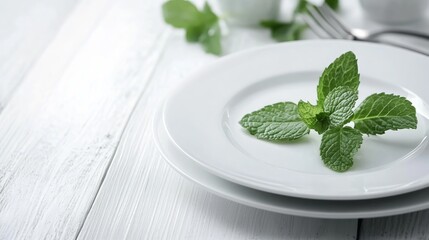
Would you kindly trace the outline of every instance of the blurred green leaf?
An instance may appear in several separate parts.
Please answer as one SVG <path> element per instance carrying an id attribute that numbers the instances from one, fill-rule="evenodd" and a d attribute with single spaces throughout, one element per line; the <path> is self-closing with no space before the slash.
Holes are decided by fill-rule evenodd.
<path id="1" fill-rule="evenodd" d="M 186 29 L 186 40 L 189 42 L 198 42 L 200 38 L 204 31 L 204 27 L 198 26 L 196 27 L 191 27 Z"/>
<path id="2" fill-rule="evenodd" d="M 294 10 L 294 13 L 295 15 L 299 13 L 303 13 L 307 11 L 306 7 L 308 3 L 307 0 L 299 0 Z"/>
<path id="3" fill-rule="evenodd" d="M 309 0 L 298 0 L 298 2 L 294 10 L 294 15 L 296 15 L 302 13 L 306 13 L 307 11 L 307 5 L 311 4 L 313 4 L 307 1 Z M 324 3 L 331 7 L 334 10 L 338 10 L 339 8 L 340 1 L 338 0 L 324 0 Z"/>
<path id="4" fill-rule="evenodd" d="M 303 24 L 295 21 L 289 22 L 279 22 L 275 20 L 270 20 L 266 21 L 262 21 L 260 25 L 271 30 L 271 34 L 272 38 L 280 42 L 288 41 L 292 41 L 300 39 L 303 31 L 307 28 L 306 24 Z"/>
<path id="5" fill-rule="evenodd" d="M 217 22 L 213 24 L 212 25 L 208 30 L 203 33 L 200 39 L 200 41 L 202 44 L 206 52 L 211 53 L 216 55 L 220 55 L 222 50 L 221 45 L 221 31 L 218 23 Z"/>
<path id="6" fill-rule="evenodd" d="M 173 0 L 164 3 L 162 7 L 163 14 L 165 22 L 177 28 L 190 28 L 195 27 L 201 25 L 201 22 L 204 21 L 204 17 L 202 13 L 198 11 L 198 10 L 191 2 L 183 0 Z"/>
<path id="7" fill-rule="evenodd" d="M 325 0 L 325 3 L 329 6 L 334 10 L 338 10 L 339 8 L 339 0 Z"/>
<path id="8" fill-rule="evenodd" d="M 206 25 L 208 24 L 212 24 L 218 21 L 218 17 L 212 10 L 209 4 L 206 2 L 205 4 L 202 12 L 204 17 L 204 21 Z"/>
<path id="9" fill-rule="evenodd" d="M 217 15 L 212 10 L 209 4 L 206 2 L 201 12 L 196 8 L 194 4 L 189 1 L 183 0 L 170 0 L 163 4 L 163 14 L 165 22 L 173 26 L 173 27 L 185 29 L 186 33 L 186 40 L 189 42 L 197 42 L 201 43 L 205 51 L 212 54 L 219 55 L 221 54 L 221 30 L 218 23 L 219 20 Z"/>

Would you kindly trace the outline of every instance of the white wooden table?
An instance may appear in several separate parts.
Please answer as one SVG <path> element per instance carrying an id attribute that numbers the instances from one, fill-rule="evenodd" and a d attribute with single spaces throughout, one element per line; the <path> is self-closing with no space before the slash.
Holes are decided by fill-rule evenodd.
<path id="1" fill-rule="evenodd" d="M 0 239 L 358 239 L 429 239 L 429 211 L 376 219 L 326 220 L 288 216 L 251 208 L 217 197 L 185 179 L 168 166 L 157 151 L 152 140 L 151 119 L 166 91 L 197 69 L 219 58 L 204 53 L 199 46 L 185 43 L 182 32 L 170 29 L 162 20 L 160 10 L 161 0 L 0 0 Z M 226 54 L 261 45 L 274 44 L 266 30 L 231 28 L 223 43 Z M 365 25 L 355 0 L 347 0 L 342 12 L 350 24 Z M 429 29 L 428 17 L 425 22 L 416 24 L 411 27 Z"/>

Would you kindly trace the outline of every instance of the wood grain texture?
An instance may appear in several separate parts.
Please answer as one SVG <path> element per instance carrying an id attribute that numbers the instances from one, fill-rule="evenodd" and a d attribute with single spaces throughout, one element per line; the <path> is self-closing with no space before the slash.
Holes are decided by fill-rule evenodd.
<path id="1" fill-rule="evenodd" d="M 124 127 L 160 54 L 164 40 L 161 20 L 145 24 L 147 18 L 153 19 L 150 6 L 156 1 L 149 2 L 136 0 L 119 1 L 103 0 L 88 0 L 80 3 L 73 11 L 61 28 L 54 40 L 34 65 L 0 116 L 0 239 L 75 239 L 96 194 L 116 148 Z"/>
<path id="2" fill-rule="evenodd" d="M 361 240 L 389 240 L 393 239 L 408 240 L 420 240 L 429 239 L 429 210 L 395 216 L 382 218 L 366 219 L 363 220 L 361 226 L 359 235 Z"/>
<path id="3" fill-rule="evenodd" d="M 356 220 L 323 220 L 288 216 L 250 208 L 215 196 L 180 176 L 167 165 L 156 150 L 151 135 L 151 122 L 154 112 L 165 93 L 197 68 L 216 60 L 216 56 L 204 55 L 199 45 L 183 43 L 183 33 L 173 30 L 171 36 L 165 32 L 159 10 L 161 1 L 123 0 L 36 0 L 0 1 L 0 110 L 5 109 L 0 115 L 0 239 L 118 239 L 356 239 Z M 360 231 L 361 239 L 428 239 L 428 211 L 386 218 L 363 220 Z M 231 28 L 223 39 L 226 53 L 232 53 L 242 49 L 272 43 L 266 30 Z M 139 103 L 131 119 L 128 118 L 139 98 Z M 168 38 L 167 49 L 163 49 Z"/>
<path id="4" fill-rule="evenodd" d="M 357 220 L 326 220 L 296 217 L 273 213 L 244 206 L 216 196 L 188 181 L 173 170 L 166 164 L 156 149 L 152 137 L 152 118 L 159 105 L 160 101 L 171 87 L 183 81 L 186 76 L 200 67 L 214 61 L 216 57 L 204 54 L 198 46 L 185 43 L 182 34 L 174 31 L 167 44 L 165 52 L 125 131 L 108 172 L 78 239 L 223 239 L 355 239 Z M 266 44 L 272 42 L 260 31 L 242 29 L 227 37 L 235 41 L 228 44 L 228 51 Z"/>
<path id="5" fill-rule="evenodd" d="M 17 88 L 31 67 L 49 44 L 56 34 L 69 14 L 74 8 L 79 0 L 64 0 L 60 1 L 54 0 L 43 0 L 39 1 L 27 0 L 15 0 L 13 1 L 0 1 L 0 104 L 0 112 L 7 103 L 15 89 Z"/>

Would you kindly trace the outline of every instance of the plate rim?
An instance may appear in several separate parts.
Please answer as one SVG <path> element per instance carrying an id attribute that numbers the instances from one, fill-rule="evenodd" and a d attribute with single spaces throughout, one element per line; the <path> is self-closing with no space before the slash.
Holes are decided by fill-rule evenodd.
<path id="1" fill-rule="evenodd" d="M 218 196 L 231 201 L 251 207 L 272 212 L 296 216 L 326 219 L 345 219 L 368 218 L 384 217 L 402 214 L 424 210 L 429 208 L 429 188 L 427 188 L 408 193 L 388 197 L 373 199 L 351 200 L 326 200 L 299 198 L 262 191 L 244 186 L 224 179 L 211 173 L 192 160 L 187 158 L 186 154 L 176 149 L 184 155 L 173 157 L 168 155 L 174 155 L 174 153 L 167 153 L 168 150 L 164 147 L 160 135 L 156 133 L 161 129 L 166 130 L 159 119 L 162 118 L 161 109 L 154 114 L 152 125 L 152 137 L 156 147 L 163 159 L 171 167 L 182 176 L 206 190 Z M 348 211 L 327 211 L 320 203 L 327 203 L 335 205 L 337 207 L 346 204 L 355 207 L 363 203 L 371 207 L 378 201 L 383 201 L 384 208 L 386 201 L 399 202 L 403 206 L 382 210 L 370 210 L 366 207 L 361 206 L 362 210 Z M 209 176 L 214 180 L 200 180 L 191 170 L 183 168 L 177 162 L 177 158 L 185 159 L 185 161 L 199 169 L 198 173 Z M 216 187 L 214 181 L 218 181 L 231 187 L 240 188 L 245 192 L 249 191 L 254 194 L 263 195 L 258 199 L 249 196 L 252 194 L 246 195 L 239 191 L 224 191 L 220 187 Z M 288 206 L 290 201 L 309 202 L 304 204 L 319 207 L 319 211 L 304 209 L 298 209 L 292 206 Z M 282 206 L 276 206 L 269 202 L 273 197 L 282 199 Z M 426 198 L 425 200 L 421 199 L 419 203 L 413 203 L 407 204 L 407 201 L 411 201 L 414 196 Z M 171 141 L 171 138 L 164 141 Z M 347 206 L 342 208 L 348 209 Z M 174 146 L 176 144 L 170 143 Z"/>

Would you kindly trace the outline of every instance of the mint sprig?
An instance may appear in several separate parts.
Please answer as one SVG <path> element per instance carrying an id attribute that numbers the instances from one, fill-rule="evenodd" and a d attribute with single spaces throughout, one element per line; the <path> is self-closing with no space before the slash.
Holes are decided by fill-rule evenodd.
<path id="1" fill-rule="evenodd" d="M 163 16 L 165 22 L 176 28 L 184 29 L 186 32 L 186 40 L 189 42 L 199 42 L 207 53 L 211 53 L 216 55 L 220 55 L 222 51 L 221 44 L 221 30 L 219 26 L 219 18 L 212 10 L 209 4 L 206 2 L 201 12 L 192 2 L 185 0 L 171 0 L 164 3 L 162 7 Z"/>
<path id="2" fill-rule="evenodd" d="M 312 129 L 322 135 L 320 150 L 321 159 L 328 168 L 338 172 L 343 172 L 353 167 L 353 157 L 362 144 L 363 134 L 376 135 L 384 134 L 387 130 L 412 129 L 417 129 L 416 110 L 410 101 L 403 97 L 397 95 L 382 93 L 373 94 L 367 98 L 353 111 L 358 98 L 359 76 L 356 55 L 352 52 L 346 52 L 339 57 L 326 68 L 319 79 L 319 83 L 317 87 L 317 104 L 312 104 L 301 100 L 297 105 L 290 102 L 282 102 L 267 106 L 261 109 L 245 115 L 239 123 L 257 138 L 269 140 L 295 140 L 307 134 Z M 345 125 L 354 122 L 354 128 Z"/>

